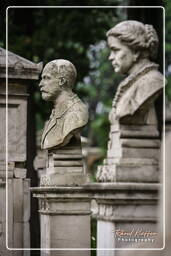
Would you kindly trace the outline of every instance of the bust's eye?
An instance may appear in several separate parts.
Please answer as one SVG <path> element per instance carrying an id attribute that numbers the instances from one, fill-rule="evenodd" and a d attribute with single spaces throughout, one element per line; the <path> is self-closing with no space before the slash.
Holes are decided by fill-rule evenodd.
<path id="1" fill-rule="evenodd" d="M 117 48 L 112 48 L 112 51 L 115 52 L 119 51 L 121 49 Z"/>
<path id="2" fill-rule="evenodd" d="M 45 80 L 49 80 L 51 78 L 48 76 L 43 76 L 42 78 Z"/>

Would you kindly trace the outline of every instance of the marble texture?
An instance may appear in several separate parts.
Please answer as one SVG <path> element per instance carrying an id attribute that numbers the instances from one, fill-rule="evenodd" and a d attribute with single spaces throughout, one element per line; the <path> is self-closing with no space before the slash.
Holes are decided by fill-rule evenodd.
<path id="1" fill-rule="evenodd" d="M 151 25 L 146 25 L 140 22 L 134 21 L 125 21 L 118 24 L 107 32 L 108 44 L 111 50 L 109 59 L 112 63 L 115 72 L 127 75 L 126 77 L 119 85 L 112 104 L 112 108 L 109 115 L 109 119 L 111 126 L 109 137 L 107 156 L 104 161 L 103 165 L 99 166 L 96 177 L 99 182 L 127 181 L 154 182 L 158 182 L 158 168 L 157 164 L 160 151 L 160 142 L 154 103 L 162 92 L 164 83 L 164 77 L 158 70 L 158 65 L 153 62 L 157 53 L 158 39 L 156 32 Z M 156 164 L 145 164 L 148 160 L 152 160 Z M 137 169 L 137 173 L 132 170 L 132 166 Z M 136 159 L 140 160 L 139 164 L 135 164 Z M 124 160 L 124 166 L 121 164 Z M 125 167 L 127 171 L 125 173 Z"/>
<path id="2" fill-rule="evenodd" d="M 87 107 L 72 90 L 73 89 L 77 73 L 73 64 L 67 60 L 58 59 L 48 63 L 45 67 L 42 73 L 42 79 L 39 84 L 42 97 L 45 101 L 52 101 L 54 105 L 52 112 L 48 121 L 46 122 L 42 136 L 41 148 L 48 150 L 48 156 L 46 168 L 46 174 L 41 176 L 40 186 L 70 185 L 79 185 L 85 183 L 87 179 L 83 166 L 80 133 L 81 128 L 85 126 L 88 121 L 88 111 Z"/>

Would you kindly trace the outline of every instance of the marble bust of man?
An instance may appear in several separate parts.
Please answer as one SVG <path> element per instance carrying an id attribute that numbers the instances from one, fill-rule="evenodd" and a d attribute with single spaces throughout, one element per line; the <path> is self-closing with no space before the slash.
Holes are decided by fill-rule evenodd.
<path id="1" fill-rule="evenodd" d="M 76 135 L 81 127 L 85 126 L 88 120 L 88 111 L 86 106 L 72 90 L 74 85 L 77 74 L 76 70 L 74 66 L 70 61 L 62 59 L 57 59 L 48 63 L 44 68 L 41 81 L 39 85 L 42 97 L 45 101 L 52 101 L 54 104 L 54 109 L 53 109 L 49 120 L 45 125 L 42 137 L 41 148 L 44 149 L 52 149 L 61 147 L 67 145 L 70 141 L 72 137 L 76 136 Z"/>

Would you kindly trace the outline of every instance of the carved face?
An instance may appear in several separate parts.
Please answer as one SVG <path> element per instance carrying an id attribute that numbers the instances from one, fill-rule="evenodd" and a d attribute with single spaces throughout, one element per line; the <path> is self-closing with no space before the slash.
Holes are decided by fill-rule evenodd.
<path id="1" fill-rule="evenodd" d="M 111 52 L 109 58 L 109 59 L 112 63 L 114 70 L 116 73 L 127 74 L 137 59 L 137 53 L 133 52 L 134 51 L 124 44 L 117 38 L 113 36 L 109 36 L 108 39 L 108 44 L 111 50 Z"/>
<path id="2" fill-rule="evenodd" d="M 54 75 L 50 69 L 45 66 L 45 67 L 42 73 L 42 78 L 39 85 L 41 93 L 42 93 L 42 98 L 46 101 L 54 101 L 61 92 L 61 80 L 63 78 L 59 75 Z"/>

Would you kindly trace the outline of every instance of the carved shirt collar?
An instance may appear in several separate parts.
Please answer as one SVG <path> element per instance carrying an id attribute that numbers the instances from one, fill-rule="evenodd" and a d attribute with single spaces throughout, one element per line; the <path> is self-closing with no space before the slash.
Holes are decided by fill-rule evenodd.
<path id="1" fill-rule="evenodd" d="M 137 63 L 137 68 L 135 69 L 133 73 L 132 73 L 122 81 L 119 85 L 116 93 L 112 103 L 112 107 L 116 109 L 117 105 L 118 102 L 126 90 L 141 76 L 145 74 L 151 70 L 156 69 L 158 69 L 158 65 L 154 63 L 149 61 L 150 60 L 141 60 L 143 61 L 138 64 Z"/>

